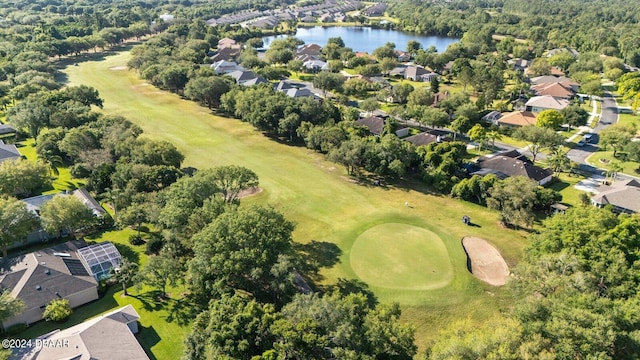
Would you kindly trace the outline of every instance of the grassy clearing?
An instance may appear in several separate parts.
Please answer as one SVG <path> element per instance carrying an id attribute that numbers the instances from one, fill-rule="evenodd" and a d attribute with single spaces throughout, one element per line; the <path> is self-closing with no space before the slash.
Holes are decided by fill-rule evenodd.
<path id="1" fill-rule="evenodd" d="M 634 176 L 640 176 L 640 171 L 636 171 L 640 168 L 640 166 L 637 162 L 629 161 L 624 161 L 619 157 L 619 152 L 617 157 L 613 157 L 613 151 L 602 151 L 602 150 L 592 154 L 587 160 L 593 165 L 597 167 L 609 170 L 610 168 L 610 162 L 614 161 L 621 165 L 623 169 L 622 173 Z"/>
<path id="2" fill-rule="evenodd" d="M 295 241 L 305 243 L 315 240 L 336 244 L 342 252 L 337 263 L 323 270 L 324 283 L 333 283 L 342 278 L 358 279 L 349 262 L 354 241 L 364 232 L 374 226 L 390 222 L 397 222 L 421 227 L 434 233 L 443 241 L 453 268 L 453 280 L 446 287 L 432 291 L 394 290 L 371 287 L 381 302 L 398 301 L 407 311 L 403 319 L 417 327 L 418 344 L 423 348 L 436 335 L 438 330 L 457 319 L 469 317 L 480 321 L 495 314 L 512 303 L 506 291 L 482 284 L 466 271 L 466 258 L 459 241 L 463 236 L 472 235 L 487 239 L 499 248 L 510 266 L 516 265 L 526 243 L 523 233 L 499 228 L 497 214 L 483 207 L 442 196 L 430 195 L 420 182 L 404 182 L 384 188 L 360 184 L 346 176 L 343 168 L 324 160 L 324 156 L 305 149 L 283 144 L 266 137 L 241 121 L 212 115 L 209 110 L 172 94 L 161 91 L 139 79 L 134 72 L 115 69 L 127 63 L 128 53 L 124 52 L 97 62 L 87 62 L 65 69 L 70 85 L 88 84 L 98 89 L 105 102 L 104 113 L 124 116 L 141 126 L 146 137 L 171 141 L 186 155 L 184 166 L 206 168 L 218 165 L 235 164 L 248 167 L 258 174 L 263 192 L 243 202 L 269 204 L 283 213 L 297 224 L 294 234 Z M 175 335 L 166 335 L 158 329 L 165 324 L 160 322 L 154 325 L 164 345 L 165 339 L 181 337 L 180 333 Z M 466 227 L 459 219 L 466 213 L 478 227 Z M 404 206 L 405 201 L 410 202 L 411 207 Z"/>
<path id="3" fill-rule="evenodd" d="M 579 175 L 571 175 L 564 173 L 557 175 L 557 180 L 549 187 L 552 189 L 559 192 L 562 196 L 562 200 L 561 203 L 565 205 L 576 206 L 580 205 L 579 195 L 584 192 L 579 190 L 574 187 L 577 183 L 586 177 Z"/>
<path id="4" fill-rule="evenodd" d="M 69 167 L 63 167 L 65 166 L 57 168 L 59 174 L 51 174 L 52 180 L 52 187 L 43 191 L 43 194 L 52 194 L 68 190 L 74 190 L 80 187 L 84 186 L 84 181 L 80 179 L 75 179 L 71 176 Z M 29 139 L 24 141 L 23 141 L 16 144 L 22 156 L 23 156 L 28 160 L 34 162 L 38 160 L 35 145 L 35 139 Z"/>

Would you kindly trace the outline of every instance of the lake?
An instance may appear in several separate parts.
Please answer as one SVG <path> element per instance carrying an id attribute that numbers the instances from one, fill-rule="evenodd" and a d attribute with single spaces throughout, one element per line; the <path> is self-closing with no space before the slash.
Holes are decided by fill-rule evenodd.
<path id="1" fill-rule="evenodd" d="M 372 53 L 374 49 L 383 46 L 388 42 L 393 42 L 398 50 L 405 50 L 408 41 L 415 40 L 419 42 L 424 49 L 434 45 L 439 52 L 444 52 L 449 45 L 458 42 L 460 39 L 435 36 L 429 36 L 407 33 L 395 30 L 375 29 L 368 27 L 324 27 L 318 26 L 311 28 L 298 28 L 295 36 L 308 44 L 314 43 L 322 46 L 326 45 L 328 39 L 334 37 L 341 37 L 347 47 L 352 48 L 354 52 L 365 52 Z M 274 39 L 281 38 L 285 38 L 290 35 L 276 35 L 262 38 L 266 49 Z"/>

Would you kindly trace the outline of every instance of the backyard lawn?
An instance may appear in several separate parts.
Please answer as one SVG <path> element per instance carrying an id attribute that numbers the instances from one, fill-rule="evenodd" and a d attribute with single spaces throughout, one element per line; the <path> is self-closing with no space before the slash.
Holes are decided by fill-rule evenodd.
<path id="1" fill-rule="evenodd" d="M 326 161 L 323 155 L 305 149 L 284 144 L 266 137 L 246 123 L 213 115 L 210 110 L 153 87 L 125 68 L 130 53 L 123 52 L 98 61 L 88 61 L 64 70 L 70 85 L 86 84 L 97 88 L 105 102 L 104 113 L 124 116 L 142 127 L 146 137 L 172 141 L 186 156 L 184 166 L 206 168 L 219 165 L 236 164 L 250 168 L 259 175 L 262 192 L 242 202 L 269 204 L 295 222 L 294 241 L 304 244 L 313 241 L 336 244 L 341 251 L 322 272 L 325 284 L 332 284 L 342 279 L 361 279 L 372 271 L 372 264 L 362 264 L 361 257 L 370 255 L 367 245 L 390 248 L 389 254 L 371 254 L 397 266 L 406 263 L 410 272 L 440 271 L 445 281 L 438 287 L 424 285 L 439 280 L 428 274 L 414 274 L 402 289 L 394 289 L 379 283 L 369 285 L 381 302 L 400 302 L 404 310 L 403 319 L 417 327 L 417 341 L 422 350 L 437 334 L 438 330 L 457 319 L 484 320 L 512 304 L 507 292 L 481 283 L 467 272 L 465 255 L 459 241 L 463 237 L 469 235 L 485 238 L 498 247 L 509 265 L 515 266 L 526 244 L 523 233 L 503 229 L 498 226 L 498 214 L 479 206 L 442 196 L 432 195 L 418 182 L 403 182 L 396 186 L 377 187 L 359 183 L 346 175 L 343 167 Z M 176 326 L 169 322 L 164 308 L 153 314 L 144 308 L 139 300 L 128 298 L 141 314 L 143 326 L 153 326 L 161 342 L 152 349 L 158 358 L 164 358 L 164 352 L 172 354 L 168 358 L 178 358 L 181 351 L 181 338 L 187 329 L 175 327 L 175 334 L 162 330 L 166 326 Z M 402 227 L 401 238 L 419 234 L 421 241 L 411 240 L 400 247 L 399 239 L 389 235 L 396 225 Z M 478 227 L 466 227 L 460 220 L 463 215 L 469 215 Z M 422 267 L 412 262 L 421 256 L 427 266 Z M 369 236 L 378 232 L 386 235 L 380 238 Z M 437 266 L 436 271 L 428 266 Z"/>

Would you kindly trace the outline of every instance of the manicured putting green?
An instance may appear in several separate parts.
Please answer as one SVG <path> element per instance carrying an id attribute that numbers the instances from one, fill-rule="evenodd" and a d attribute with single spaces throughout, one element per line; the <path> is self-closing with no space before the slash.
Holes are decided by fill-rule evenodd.
<path id="1" fill-rule="evenodd" d="M 351 266 L 360 279 L 372 286 L 390 289 L 407 290 L 428 290 L 441 288 L 449 284 L 453 277 L 453 270 L 446 247 L 440 238 L 434 232 L 415 226 L 398 223 L 385 223 L 370 228 L 362 233 L 356 240 L 351 248 L 350 259 Z"/>

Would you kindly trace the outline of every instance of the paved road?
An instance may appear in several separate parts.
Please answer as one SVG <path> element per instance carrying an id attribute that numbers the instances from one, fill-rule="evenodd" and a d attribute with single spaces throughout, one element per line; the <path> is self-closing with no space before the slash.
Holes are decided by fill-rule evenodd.
<path id="1" fill-rule="evenodd" d="M 581 169 L 585 171 L 600 173 L 602 171 L 586 164 L 586 158 L 598 150 L 599 137 L 598 133 L 609 125 L 618 122 L 618 107 L 615 99 L 610 92 L 606 92 L 602 99 L 600 120 L 594 129 L 593 134 L 594 132 L 592 143 L 581 147 L 575 147 L 566 154 L 571 160 L 581 164 Z"/>

